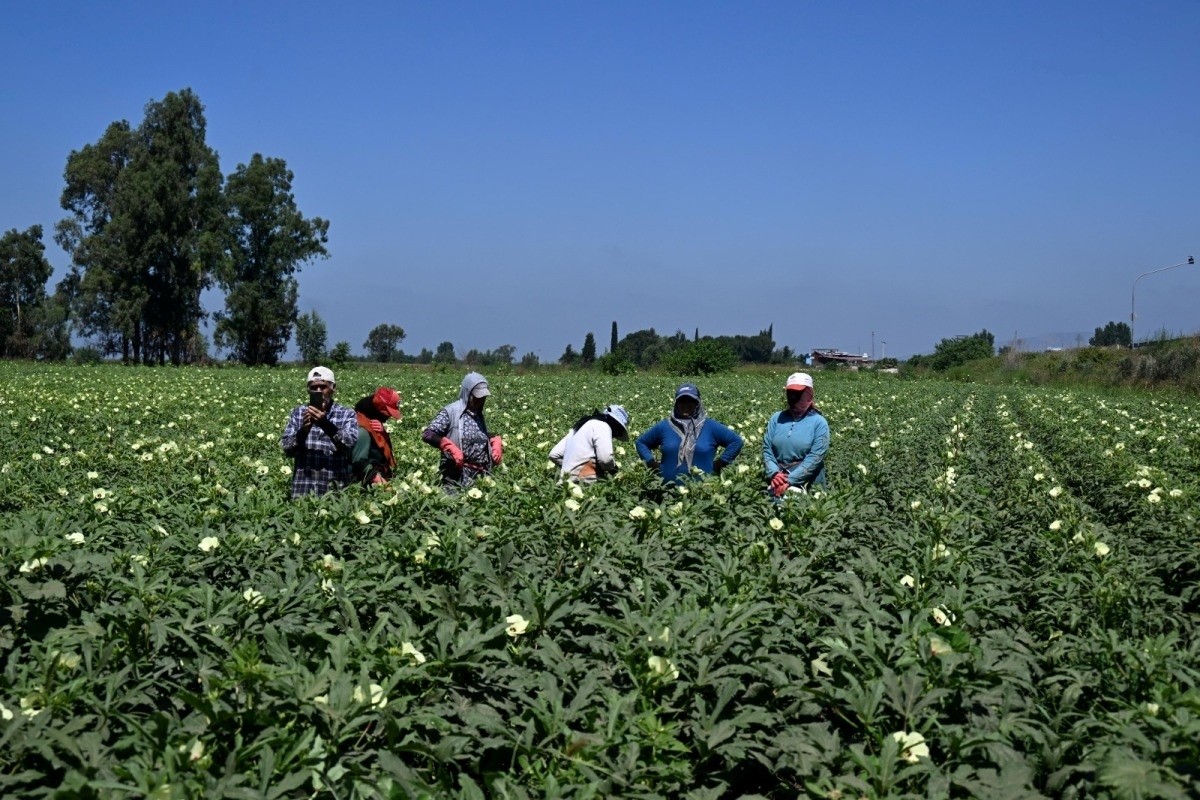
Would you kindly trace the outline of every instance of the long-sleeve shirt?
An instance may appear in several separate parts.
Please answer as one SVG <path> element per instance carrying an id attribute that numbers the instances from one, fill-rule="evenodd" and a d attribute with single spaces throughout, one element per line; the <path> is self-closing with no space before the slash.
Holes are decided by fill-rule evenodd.
<path id="1" fill-rule="evenodd" d="M 334 402 L 325 416 L 335 428 L 330 434 L 314 423 L 302 436 L 304 405 L 297 406 L 291 413 L 281 439 L 282 450 L 294 460 L 290 497 L 295 498 L 307 494 L 323 495 L 332 489 L 347 486 L 352 478 L 351 453 L 359 432 L 356 414 L 352 409 Z"/>
<path id="2" fill-rule="evenodd" d="M 763 455 L 765 472 L 768 480 L 781 470 L 787 473 L 790 486 L 825 485 L 824 461 L 829 447 L 830 435 L 828 423 L 820 413 L 811 410 L 798 420 L 785 410 L 774 415 L 769 422 L 763 439 Z"/>
<path id="3" fill-rule="evenodd" d="M 584 423 L 578 430 L 569 432 L 554 446 L 549 455 L 550 460 L 561 467 L 561 473 L 582 482 L 592 482 L 604 474 L 613 472 L 617 469 L 614 458 L 612 429 L 606 421 L 593 419 Z"/>
<path id="4" fill-rule="evenodd" d="M 680 482 L 688 475 L 678 463 L 679 450 L 682 439 L 669 419 L 664 419 L 654 425 L 636 440 L 635 445 L 641 459 L 649 465 L 654 459 L 652 451 L 658 448 L 661 452 L 660 470 L 664 483 Z M 742 437 L 729 428 L 712 419 L 706 419 L 697 440 L 693 454 L 692 466 L 710 475 L 713 471 L 718 448 L 724 448 L 719 458 L 727 464 L 733 461 L 741 450 L 744 443 Z"/>
<path id="5" fill-rule="evenodd" d="M 444 453 L 439 463 L 439 468 L 442 474 L 444 484 L 466 486 L 472 483 L 477 477 L 490 471 L 492 467 L 489 434 L 479 416 L 469 411 L 464 411 L 460 417 L 459 426 L 460 446 L 464 459 L 464 466 L 460 471 Z M 451 427 L 451 418 L 449 408 L 443 408 L 429 424 L 422 434 L 422 439 L 427 443 L 437 447 L 441 439 L 449 434 Z"/>

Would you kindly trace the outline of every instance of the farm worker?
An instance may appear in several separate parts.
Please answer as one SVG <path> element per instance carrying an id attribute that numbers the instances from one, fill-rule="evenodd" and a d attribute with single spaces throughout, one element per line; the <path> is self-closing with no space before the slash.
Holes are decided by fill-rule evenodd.
<path id="1" fill-rule="evenodd" d="M 488 432 L 484 414 L 484 406 L 491 393 L 486 379 L 480 373 L 470 372 L 462 380 L 458 400 L 444 407 L 422 432 L 422 440 L 442 451 L 439 467 L 445 488 L 469 486 L 478 476 L 489 472 L 501 463 L 503 446 L 501 437 Z"/>
<path id="2" fill-rule="evenodd" d="M 785 383 L 786 408 L 770 418 L 763 440 L 763 453 L 765 472 L 773 496 L 780 497 L 792 487 L 825 486 L 824 460 L 829 447 L 830 435 L 828 423 L 813 402 L 813 379 L 808 373 L 798 372 L 789 376 Z"/>
<path id="3" fill-rule="evenodd" d="M 657 423 L 638 438 L 635 443 L 639 456 L 650 469 L 660 473 L 664 483 L 680 483 L 695 469 L 708 474 L 718 474 L 737 457 L 744 444 L 742 437 L 726 426 L 707 417 L 698 389 L 694 384 L 684 383 L 676 389 L 672 416 Z M 655 460 L 652 450 L 661 450 L 662 462 Z M 724 448 L 718 458 L 717 448 Z"/>
<path id="4" fill-rule="evenodd" d="M 333 401 L 336 385 L 334 373 L 326 367 L 318 366 L 309 371 L 306 381 L 310 400 L 292 410 L 281 439 L 281 445 L 285 453 L 294 460 L 291 493 L 292 499 L 309 494 L 323 495 L 332 489 L 346 486 L 352 480 L 351 453 L 359 434 L 355 413 L 350 409 Z"/>
<path id="5" fill-rule="evenodd" d="M 601 412 L 594 412 L 579 419 L 550 452 L 549 459 L 561 468 L 561 475 L 583 483 L 590 483 L 617 471 L 613 450 L 613 439 L 628 440 L 629 413 L 620 405 L 610 404 Z"/>
<path id="6" fill-rule="evenodd" d="M 356 403 L 355 408 L 359 430 L 352 454 L 352 464 L 355 477 L 365 486 L 386 483 L 391 477 L 396 464 L 390 436 L 383 423 L 390 419 L 403 419 L 399 406 L 401 397 L 397 391 L 388 387 L 379 387 L 374 394 L 363 397 Z"/>

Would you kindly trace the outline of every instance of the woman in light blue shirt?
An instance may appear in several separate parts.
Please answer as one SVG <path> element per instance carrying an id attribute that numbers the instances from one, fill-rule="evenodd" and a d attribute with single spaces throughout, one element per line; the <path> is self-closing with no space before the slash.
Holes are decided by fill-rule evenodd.
<path id="1" fill-rule="evenodd" d="M 780 497 L 791 487 L 825 486 L 825 473 L 824 462 L 829 447 L 830 435 L 828 423 L 813 403 L 813 380 L 807 373 L 795 373 L 789 376 L 785 385 L 787 407 L 773 416 L 769 422 L 763 439 L 763 455 L 765 472 L 773 496 Z"/>

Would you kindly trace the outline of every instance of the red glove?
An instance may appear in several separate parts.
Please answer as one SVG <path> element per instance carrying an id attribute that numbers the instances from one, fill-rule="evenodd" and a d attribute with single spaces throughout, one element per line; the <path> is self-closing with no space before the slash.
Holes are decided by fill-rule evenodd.
<path id="1" fill-rule="evenodd" d="M 783 471 L 779 471 L 771 478 L 771 490 L 776 497 L 782 497 L 789 487 L 788 474 Z"/>
<path id="2" fill-rule="evenodd" d="M 383 429 L 382 423 L 380 421 L 371 419 L 373 420 L 368 420 L 368 429 L 372 432 L 377 434 L 382 433 Z"/>
<path id="3" fill-rule="evenodd" d="M 439 449 L 448 457 L 452 460 L 457 468 L 462 469 L 464 462 L 464 457 L 460 448 L 451 440 L 447 437 L 443 437 L 439 443 Z"/>
<path id="4" fill-rule="evenodd" d="M 494 466 L 500 466 L 503 455 L 503 449 L 502 438 L 498 435 L 490 437 L 490 450 L 492 462 Z"/>
<path id="5" fill-rule="evenodd" d="M 385 484 L 388 482 L 386 480 L 381 474 L 377 473 L 371 477 L 371 484 L 374 486 Z"/>

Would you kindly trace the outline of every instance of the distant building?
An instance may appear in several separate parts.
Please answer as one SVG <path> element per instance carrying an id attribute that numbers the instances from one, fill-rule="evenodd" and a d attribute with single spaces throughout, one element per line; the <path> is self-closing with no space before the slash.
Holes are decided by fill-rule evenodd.
<path id="1" fill-rule="evenodd" d="M 869 366 L 875 362 L 866 354 L 857 354 L 830 348 L 812 349 L 810 356 L 814 366 L 832 365 Z"/>

